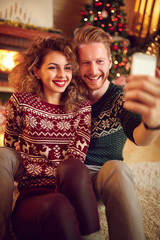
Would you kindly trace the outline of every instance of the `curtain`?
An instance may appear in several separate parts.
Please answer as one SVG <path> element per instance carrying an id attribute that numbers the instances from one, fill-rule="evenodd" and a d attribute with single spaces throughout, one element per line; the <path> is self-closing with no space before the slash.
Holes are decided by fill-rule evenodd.
<path id="1" fill-rule="evenodd" d="M 160 0 L 126 0 L 126 6 L 128 22 L 129 27 L 131 35 L 132 35 L 138 38 L 144 39 L 148 38 L 156 32 L 160 27 Z"/>

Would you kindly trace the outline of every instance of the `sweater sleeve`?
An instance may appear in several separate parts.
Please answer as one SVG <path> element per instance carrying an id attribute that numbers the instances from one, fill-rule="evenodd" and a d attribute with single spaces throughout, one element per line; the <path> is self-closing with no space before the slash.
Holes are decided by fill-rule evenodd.
<path id="1" fill-rule="evenodd" d="M 123 106 L 124 100 L 123 95 L 120 96 L 122 97 L 120 97 L 122 101 L 121 106 L 121 110 L 119 112 L 120 114 L 121 124 L 123 128 L 125 134 L 131 141 L 135 143 L 133 136 L 133 132 L 136 127 L 140 124 L 142 120 L 141 121 L 141 116 L 137 113 L 126 110 Z"/>
<path id="2" fill-rule="evenodd" d="M 89 101 L 86 101 L 82 103 L 78 110 L 78 114 L 74 123 L 75 129 L 76 129 L 74 137 L 71 142 L 69 146 L 65 155 L 65 159 L 72 158 L 77 158 L 83 162 L 85 161 L 87 151 L 89 146 L 91 134 L 91 106 Z"/>
<path id="3" fill-rule="evenodd" d="M 15 148 L 14 145 L 14 143 L 18 141 L 20 131 L 21 127 L 21 117 L 20 108 L 15 94 L 13 94 L 9 100 L 6 107 L 6 121 L 4 137 L 4 145 L 8 147 Z"/>

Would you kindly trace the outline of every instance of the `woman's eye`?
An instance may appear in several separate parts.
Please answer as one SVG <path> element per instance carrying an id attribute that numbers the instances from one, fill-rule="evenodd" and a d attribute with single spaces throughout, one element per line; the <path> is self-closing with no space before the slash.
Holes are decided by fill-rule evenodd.
<path id="1" fill-rule="evenodd" d="M 73 69 L 70 67 L 65 67 L 65 70 L 69 71 Z"/>
<path id="2" fill-rule="evenodd" d="M 54 66 L 50 67 L 48 68 L 50 69 L 56 69 L 56 67 Z"/>

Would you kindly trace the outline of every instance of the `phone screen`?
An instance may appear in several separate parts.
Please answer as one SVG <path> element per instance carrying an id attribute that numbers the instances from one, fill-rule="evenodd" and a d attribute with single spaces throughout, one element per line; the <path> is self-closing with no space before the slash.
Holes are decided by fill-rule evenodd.
<path id="1" fill-rule="evenodd" d="M 156 68 L 156 64 L 157 60 L 155 56 L 154 55 L 144 54 L 146 53 L 141 53 L 137 52 L 132 55 L 131 70 L 131 74 L 134 75 L 144 75 L 155 76 Z"/>

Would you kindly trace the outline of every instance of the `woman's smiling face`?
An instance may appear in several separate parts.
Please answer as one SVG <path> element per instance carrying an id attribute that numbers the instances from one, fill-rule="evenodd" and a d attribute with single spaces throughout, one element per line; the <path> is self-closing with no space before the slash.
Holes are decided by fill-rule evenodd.
<path id="1" fill-rule="evenodd" d="M 47 99 L 50 96 L 54 97 L 54 95 L 59 96 L 59 100 L 61 95 L 65 90 L 70 83 L 72 78 L 72 68 L 71 64 L 67 59 L 65 55 L 58 51 L 50 51 L 45 57 L 40 69 L 36 69 L 36 75 L 38 79 L 41 79 L 43 86 L 44 97 Z"/>

